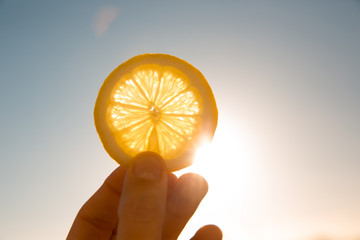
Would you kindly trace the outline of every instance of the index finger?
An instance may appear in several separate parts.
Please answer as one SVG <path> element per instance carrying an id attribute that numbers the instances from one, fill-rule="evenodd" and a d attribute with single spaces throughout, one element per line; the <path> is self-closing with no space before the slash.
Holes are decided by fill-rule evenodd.
<path id="1" fill-rule="evenodd" d="M 122 190 L 123 181 L 126 170 L 126 168 L 120 166 L 110 174 L 110 176 L 105 180 L 103 184 L 98 190 L 82 207 L 76 217 L 68 235 L 67 240 L 77 239 L 78 240 L 95 240 L 110 239 L 116 227 L 118 221 L 117 210 Z"/>
<path id="2" fill-rule="evenodd" d="M 126 174 L 124 182 L 123 192 L 118 209 L 119 221 L 117 229 L 117 239 L 127 240 L 132 239 L 136 240 L 143 239 L 161 239 L 161 233 L 163 221 L 165 214 L 168 182 L 168 174 L 165 163 L 161 156 L 152 152 L 144 152 L 135 156 Z"/>

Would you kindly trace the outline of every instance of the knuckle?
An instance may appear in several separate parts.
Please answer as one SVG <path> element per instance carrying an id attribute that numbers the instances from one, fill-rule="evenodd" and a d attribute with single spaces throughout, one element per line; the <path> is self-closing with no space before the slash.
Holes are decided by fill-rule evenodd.
<path id="1" fill-rule="evenodd" d="M 104 216 L 100 216 L 96 214 L 93 214 L 83 210 L 81 208 L 78 214 L 78 218 L 79 218 L 91 225 L 99 229 L 106 231 L 112 230 L 113 223 L 114 222 L 109 219 L 108 219 Z"/>

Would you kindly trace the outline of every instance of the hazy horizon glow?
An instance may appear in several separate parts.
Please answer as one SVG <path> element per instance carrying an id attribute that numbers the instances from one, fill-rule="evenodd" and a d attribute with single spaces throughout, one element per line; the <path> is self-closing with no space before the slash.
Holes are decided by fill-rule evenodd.
<path id="1" fill-rule="evenodd" d="M 31 239 L 41 240 L 64 239 L 79 208 L 96 190 L 117 165 L 105 152 L 96 133 L 93 120 L 93 108 L 101 83 L 115 67 L 135 55 L 151 52 L 167 53 L 186 60 L 202 72 L 212 87 L 219 108 L 219 124 L 213 142 L 199 151 L 194 165 L 181 172 L 194 171 L 206 176 L 210 186 L 209 193 L 179 239 L 188 239 L 202 224 L 218 224 L 224 231 L 224 239 L 235 240 L 314 240 L 318 239 L 341 240 L 356 240 L 360 235 L 360 66 L 360 2 L 327 0 L 307 2 L 273 1 L 135 1 L 124 3 L 120 1 L 44 1 L 2 0 L 0 4 L 0 165 L 0 240 Z"/>

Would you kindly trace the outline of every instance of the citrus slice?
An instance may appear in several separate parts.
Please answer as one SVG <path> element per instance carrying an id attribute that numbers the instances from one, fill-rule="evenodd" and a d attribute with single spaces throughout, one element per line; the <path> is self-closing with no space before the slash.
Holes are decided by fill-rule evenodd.
<path id="1" fill-rule="evenodd" d="M 127 165 L 136 154 L 145 151 L 151 151 L 160 154 L 165 160 L 169 171 L 175 171 L 192 164 L 194 154 L 200 145 L 212 139 L 216 128 L 218 114 L 215 99 L 208 83 L 200 71 L 185 61 L 173 56 L 165 54 L 142 54 L 134 57 L 117 67 L 105 80 L 100 90 L 96 101 L 94 113 L 95 124 L 97 131 L 105 149 L 113 159 L 122 165 Z"/>

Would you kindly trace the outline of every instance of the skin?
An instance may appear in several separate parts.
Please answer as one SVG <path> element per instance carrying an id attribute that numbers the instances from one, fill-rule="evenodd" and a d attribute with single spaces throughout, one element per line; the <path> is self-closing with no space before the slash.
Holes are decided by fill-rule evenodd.
<path id="1" fill-rule="evenodd" d="M 151 152 L 145 152 L 136 156 L 128 168 L 120 167 L 113 171 L 103 184 L 95 193 L 82 207 L 76 217 L 66 240 L 176 240 L 206 194 L 208 190 L 208 185 L 205 179 L 199 175 L 192 173 L 185 174 L 178 178 L 173 174 L 167 172 L 163 159 L 158 155 Z M 222 240 L 222 231 L 216 225 L 208 225 L 199 229 L 191 240 Z"/>

